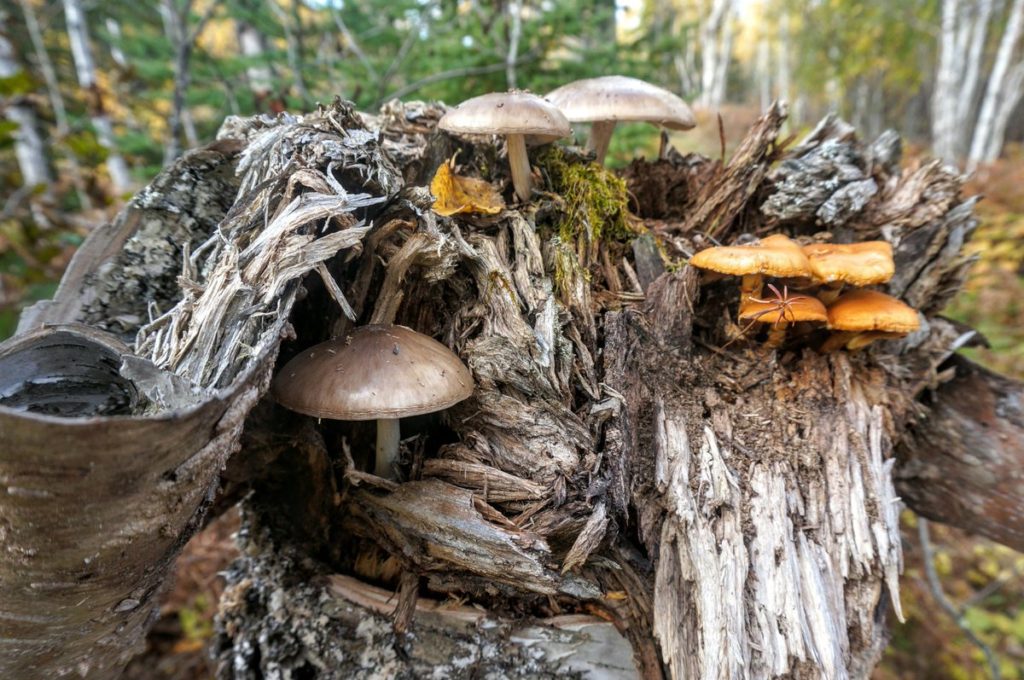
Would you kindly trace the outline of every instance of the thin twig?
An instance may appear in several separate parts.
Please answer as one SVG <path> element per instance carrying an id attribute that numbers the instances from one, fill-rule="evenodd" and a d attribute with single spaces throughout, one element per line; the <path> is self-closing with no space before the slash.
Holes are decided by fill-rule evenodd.
<path id="1" fill-rule="evenodd" d="M 930 539 L 928 522 L 925 518 L 918 516 L 918 530 L 927 581 L 930 590 L 937 603 L 947 614 L 970 641 L 981 650 L 985 657 L 993 680 L 1001 680 L 1001 675 L 998 663 L 992 650 L 975 634 L 964 620 L 963 615 L 949 599 L 944 592 L 934 565 L 934 553 Z"/>
<path id="2" fill-rule="evenodd" d="M 504 61 L 497 63 L 481 66 L 465 67 L 439 72 L 423 78 L 400 88 L 381 98 L 378 104 L 394 99 L 401 99 L 414 92 L 428 85 L 441 81 L 475 75 L 481 75 L 501 71 L 505 69 L 507 65 Z M 536 54 L 531 54 L 519 59 L 515 64 L 520 65 L 536 60 Z"/>

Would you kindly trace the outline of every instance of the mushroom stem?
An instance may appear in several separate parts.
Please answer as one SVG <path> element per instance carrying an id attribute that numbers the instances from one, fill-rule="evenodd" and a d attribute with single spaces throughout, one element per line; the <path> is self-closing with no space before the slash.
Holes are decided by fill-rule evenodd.
<path id="1" fill-rule="evenodd" d="M 839 350 L 854 338 L 857 334 L 853 332 L 843 331 L 838 331 L 831 334 L 823 344 L 820 350 L 823 354 Z"/>
<path id="2" fill-rule="evenodd" d="M 826 286 L 820 289 L 817 296 L 820 301 L 827 306 L 834 302 L 842 292 L 843 286 L 842 282 L 828 283 Z"/>
<path id="3" fill-rule="evenodd" d="M 525 142 L 525 136 L 521 134 L 508 134 L 507 139 L 507 151 L 515 193 L 522 202 L 529 202 L 531 195 L 531 170 Z"/>
<path id="4" fill-rule="evenodd" d="M 763 288 L 763 278 L 761 274 L 749 274 L 742 277 L 741 286 L 741 303 L 746 300 L 752 298 L 760 298 Z"/>
<path id="5" fill-rule="evenodd" d="M 781 320 L 772 324 L 765 344 L 766 348 L 776 349 L 782 346 L 786 336 L 787 322 Z"/>
<path id="6" fill-rule="evenodd" d="M 395 479 L 394 468 L 398 455 L 400 436 L 400 428 L 399 419 L 383 419 L 377 419 L 377 434 L 375 468 L 374 473 L 379 477 L 387 479 Z"/>
<path id="7" fill-rule="evenodd" d="M 607 152 L 612 134 L 616 126 L 616 121 L 594 121 L 591 126 L 590 135 L 588 139 L 587 148 L 595 153 L 597 163 L 603 165 Z"/>

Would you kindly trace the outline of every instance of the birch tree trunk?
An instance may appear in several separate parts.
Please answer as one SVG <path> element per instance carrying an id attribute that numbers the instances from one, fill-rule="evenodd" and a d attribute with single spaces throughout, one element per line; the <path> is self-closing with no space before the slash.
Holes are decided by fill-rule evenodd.
<path id="1" fill-rule="evenodd" d="M 901 172 L 898 139 L 890 133 L 866 148 L 843 122 L 829 118 L 791 150 L 778 147 L 784 109 L 773 105 L 725 164 L 697 156 L 633 162 L 621 182 L 571 150 L 537 151 L 533 159 L 552 192 L 527 211 L 451 218 L 435 215 L 425 186 L 438 164 L 458 151 L 462 173 L 483 175 L 509 193 L 510 183 L 486 146 L 436 133 L 437 106 L 395 104 L 375 118 L 362 118 L 340 103 L 300 118 L 228 120 L 213 147 L 185 155 L 82 248 L 53 301 L 28 311 L 17 339 L 0 346 L 0 475 L 12 491 L 0 496 L 0 526 L 8 532 L 0 559 L 0 631 L 7 647 L 0 673 L 110 677 L 137 642 L 168 563 L 201 520 L 228 452 L 240 448 L 223 477 L 247 488 L 240 539 L 244 556 L 230 569 L 218 621 L 219 678 L 558 677 L 868 678 L 883 647 L 888 616 L 899 618 L 900 549 L 892 454 L 912 420 L 919 433 L 949 427 L 943 411 L 922 419 L 918 395 L 952 377 L 942 369 L 961 333 L 936 314 L 961 284 L 971 261 L 960 252 L 977 223 L 958 176 L 937 161 Z M 824 228 L 846 240 L 889 239 L 898 269 L 888 290 L 922 311 L 921 332 L 858 354 L 819 354 L 820 335 L 793 336 L 778 353 L 749 338 L 726 345 L 738 292 L 735 281 L 701 282 L 683 253 L 769 230 L 810 238 Z M 359 323 L 389 318 L 431 334 L 457 351 L 474 375 L 474 396 L 444 414 L 405 422 L 400 479 L 384 480 L 364 471 L 374 448 L 369 427 L 297 416 L 262 396 L 274 364 L 353 326 L 337 301 L 343 297 Z M 63 365 L 77 343 L 91 346 L 100 381 L 36 370 Z M 48 386 L 76 381 L 90 387 L 68 404 Z M 588 196 L 596 183 L 616 199 L 596 204 Z M 91 331 L 41 327 L 70 321 L 91 324 Z M 63 512 L 88 493 L 90 512 Z M 187 442 L 172 428 L 187 421 Z"/>
<path id="2" fill-rule="evenodd" d="M 54 181 L 50 169 L 47 151 L 38 117 L 34 108 L 28 100 L 15 94 L 4 102 L 4 112 L 7 120 L 17 126 L 14 136 L 16 156 L 24 187 L 34 187 L 40 185 L 48 187 Z M 13 46 L 7 38 L 0 33 L 0 78 L 9 78 L 19 73 L 22 69 L 17 59 Z M 0 10 L 0 18 L 6 17 L 5 13 Z"/>
<path id="3" fill-rule="evenodd" d="M 236 31 L 240 54 L 251 62 L 246 68 L 246 76 L 249 87 L 255 99 L 257 110 L 260 110 L 273 91 L 273 74 L 270 66 L 266 59 L 266 37 L 249 21 L 236 20 Z"/>
<path id="4" fill-rule="evenodd" d="M 132 184 L 128 167 L 117 148 L 110 119 L 105 110 L 102 94 L 96 80 L 95 68 L 85 15 L 80 0 L 63 0 L 68 35 L 79 85 L 84 90 L 90 93 L 90 117 L 99 142 L 107 152 L 106 165 L 114 191 L 119 194 L 128 190 Z"/>
<path id="5" fill-rule="evenodd" d="M 191 143 L 195 143 L 196 135 L 185 99 L 191 78 L 190 69 L 191 55 L 197 40 L 216 6 L 215 2 L 207 5 L 206 11 L 193 28 L 188 25 L 192 7 L 192 0 L 162 0 L 160 11 L 168 37 L 174 51 L 173 71 L 174 75 L 174 86 L 167 141 L 165 145 L 164 166 L 169 165 L 180 153 L 180 138 L 183 130 L 191 130 L 187 137 Z"/>
<path id="6" fill-rule="evenodd" d="M 54 66 L 47 52 L 40 27 L 33 9 L 27 0 L 19 0 L 26 27 L 32 44 L 36 63 L 43 76 L 56 124 L 54 145 L 63 145 L 66 137 L 70 131 L 64 99 L 62 95 Z M 68 168 L 80 202 L 87 209 L 92 208 L 92 200 L 89 196 L 79 163 L 73 152 L 66 150 Z"/>
<path id="7" fill-rule="evenodd" d="M 705 16 L 701 18 L 700 31 L 701 63 L 701 93 L 698 98 L 698 104 L 706 108 L 718 108 L 724 99 L 728 68 L 731 57 L 733 30 L 732 21 L 734 9 L 734 0 L 710 0 L 711 4 Z"/>
<path id="8" fill-rule="evenodd" d="M 1024 55 L 1012 66 L 1024 29 L 1024 0 L 1014 0 L 1010 8 L 1006 26 L 1002 35 L 979 113 L 968 155 L 968 164 L 972 169 L 980 162 L 990 162 L 996 159 L 1001 151 L 1004 143 L 1006 127 L 1010 115 L 1024 95 Z"/>

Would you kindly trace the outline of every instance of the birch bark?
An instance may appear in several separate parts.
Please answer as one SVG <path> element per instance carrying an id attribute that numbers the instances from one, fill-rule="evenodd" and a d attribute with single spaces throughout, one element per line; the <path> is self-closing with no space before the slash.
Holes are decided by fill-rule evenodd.
<path id="1" fill-rule="evenodd" d="M 102 96 L 96 77 L 96 70 L 89 38 L 86 18 L 80 0 L 63 0 L 68 35 L 79 85 L 82 89 L 91 93 L 89 114 L 99 142 L 107 151 L 106 165 L 114 191 L 119 194 L 129 190 L 132 184 L 130 173 L 127 165 L 117 148 L 111 121 L 104 108 Z"/>
<path id="2" fill-rule="evenodd" d="M 701 92 L 697 103 L 706 108 L 717 108 L 724 99 L 726 81 L 732 46 L 733 30 L 731 21 L 734 9 L 734 0 L 711 0 L 711 5 L 701 23 L 699 36 L 701 51 Z"/>
<path id="3" fill-rule="evenodd" d="M 968 156 L 968 164 L 972 169 L 980 162 L 989 162 L 996 159 L 1003 146 L 1006 127 L 1010 114 L 1024 94 L 1024 58 L 1012 66 L 1024 28 L 1024 0 L 1014 0 L 1009 13 L 979 112 Z"/>
<path id="4" fill-rule="evenodd" d="M 18 128 L 14 132 L 15 144 L 15 151 L 24 186 L 50 185 L 53 179 L 49 166 L 46 149 L 38 117 L 35 110 L 27 100 L 15 95 L 8 100 L 4 109 L 5 117 Z M 22 69 L 16 57 L 13 46 L 7 38 L 0 33 L 0 79 L 17 75 Z M 5 15 L 0 11 L 0 19 Z"/>

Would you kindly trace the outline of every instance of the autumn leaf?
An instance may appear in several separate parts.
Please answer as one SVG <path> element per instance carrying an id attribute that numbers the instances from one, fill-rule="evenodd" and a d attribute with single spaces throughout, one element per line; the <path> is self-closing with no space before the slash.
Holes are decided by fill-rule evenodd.
<path id="1" fill-rule="evenodd" d="M 454 174 L 451 169 L 452 160 L 441 164 L 432 180 L 430 188 L 435 200 L 433 211 L 442 216 L 466 213 L 498 214 L 505 208 L 504 200 L 491 184 L 483 180 Z"/>

